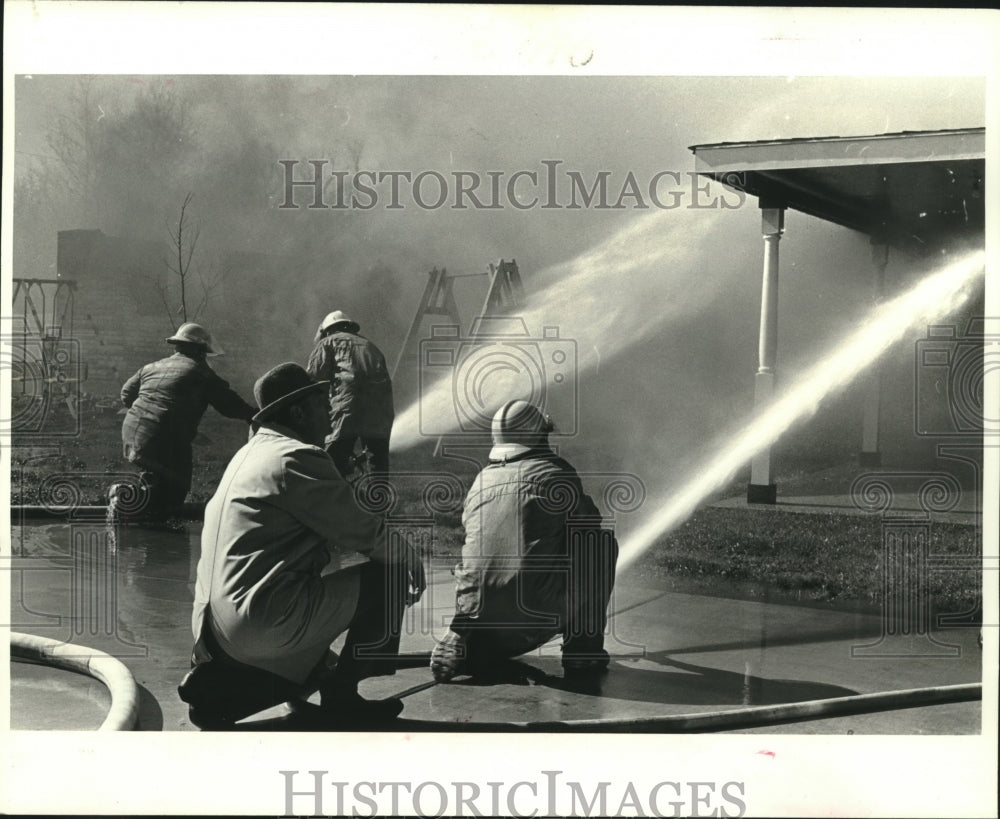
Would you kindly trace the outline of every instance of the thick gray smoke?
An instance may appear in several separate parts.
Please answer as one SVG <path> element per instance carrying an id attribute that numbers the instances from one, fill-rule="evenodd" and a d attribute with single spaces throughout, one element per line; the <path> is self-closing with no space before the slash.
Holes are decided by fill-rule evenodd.
<path id="1" fill-rule="evenodd" d="M 691 144 L 977 126 L 984 121 L 982 82 L 927 78 L 452 77 L 114 77 L 21 77 L 16 84 L 17 176 L 21 183 L 15 203 L 15 276 L 54 269 L 55 230 L 95 227 L 110 235 L 164 241 L 186 194 L 193 194 L 191 213 L 201 227 L 197 258 L 224 281 L 205 308 L 205 322 L 220 329 L 232 380 L 244 388 L 264 369 L 284 359 L 305 361 L 318 319 L 336 307 L 351 314 L 394 361 L 432 266 L 458 273 L 482 273 L 489 262 L 516 257 L 529 295 L 529 331 L 551 324 L 578 344 L 578 435 L 565 441 L 566 452 L 592 468 L 603 465 L 640 474 L 689 469 L 706 443 L 739 425 L 752 404 L 762 252 L 756 200 L 696 209 L 721 195 L 721 188 L 693 189 Z M 779 372 L 799 370 L 819 355 L 838 328 L 864 314 L 872 296 L 873 268 L 866 238 L 790 212 L 781 246 Z M 309 175 L 308 160 L 326 160 L 323 171 L 437 173 L 453 186 L 441 207 L 422 207 L 404 194 L 401 208 L 388 208 L 384 197 L 372 209 L 310 209 L 311 191 L 296 189 L 297 208 L 285 208 L 283 160 L 295 160 L 297 179 Z M 503 207 L 453 209 L 454 175 L 462 171 L 479 175 L 479 199 L 488 198 L 490 173 L 502 174 Z M 518 172 L 535 172 L 541 181 L 550 167 L 560 176 L 559 207 L 546 207 L 545 181 L 516 188 L 524 201 L 539 194 L 539 204 L 521 209 L 507 201 L 505 184 Z M 567 207 L 566 181 L 571 171 L 588 185 L 607 172 L 611 207 Z M 647 181 L 665 170 L 675 209 L 640 208 L 635 196 L 618 197 L 631 173 L 648 207 Z M 465 332 L 485 291 L 485 279 L 462 279 L 458 291 Z M 814 421 L 843 449 L 856 420 L 835 411 Z M 51 139 L 60 135 L 92 146 L 59 159 Z M 415 396 L 400 395 L 401 414 Z"/>

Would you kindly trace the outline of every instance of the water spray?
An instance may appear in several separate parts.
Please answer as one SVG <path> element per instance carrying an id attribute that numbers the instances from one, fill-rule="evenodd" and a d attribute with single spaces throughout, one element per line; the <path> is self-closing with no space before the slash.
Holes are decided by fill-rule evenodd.
<path id="1" fill-rule="evenodd" d="M 925 278 L 909 291 L 873 309 L 862 321 L 860 326 L 757 413 L 749 425 L 720 447 L 703 469 L 679 489 L 664 495 L 660 500 L 659 511 L 626 538 L 621 547 L 619 569 L 629 565 L 657 540 L 683 522 L 708 495 L 720 488 L 757 453 L 771 446 L 793 425 L 812 416 L 827 396 L 844 387 L 880 357 L 912 328 L 930 323 L 953 312 L 970 297 L 973 285 L 985 272 L 985 253 L 979 251 L 967 255 Z"/>
<path id="2" fill-rule="evenodd" d="M 502 336 L 494 340 L 473 337 L 452 341 L 454 368 L 443 367 L 443 377 L 421 381 L 418 399 L 396 416 L 391 443 L 392 451 L 403 451 L 430 437 L 470 431 L 461 419 L 479 416 L 486 432 L 494 410 L 506 401 L 521 398 L 553 411 L 547 400 L 579 375 L 595 370 L 598 364 L 649 338 L 665 326 L 697 314 L 712 302 L 725 285 L 724 276 L 705 277 L 698 259 L 702 248 L 717 232 L 717 220 L 725 215 L 719 211 L 654 211 L 573 259 L 537 272 L 536 280 L 549 283 L 533 295 L 516 314 L 526 331 L 522 337 Z M 572 344 L 577 357 L 572 367 L 553 362 L 550 356 L 566 345 L 554 345 L 545 333 L 553 331 L 560 340 Z M 519 345 L 524 352 L 533 344 L 535 363 L 510 357 Z M 560 431 L 567 431 L 557 409 L 553 414 Z M 476 367 L 464 367 L 471 355 L 477 358 Z M 424 367 L 421 378 L 429 374 Z"/>

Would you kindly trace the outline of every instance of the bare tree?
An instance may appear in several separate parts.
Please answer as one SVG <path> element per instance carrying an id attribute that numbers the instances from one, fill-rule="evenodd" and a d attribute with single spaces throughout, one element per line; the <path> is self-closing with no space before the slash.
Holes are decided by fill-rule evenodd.
<path id="1" fill-rule="evenodd" d="M 108 122 L 119 114 L 116 95 L 92 77 L 77 77 L 60 104 L 52 108 L 51 118 L 46 128 L 44 142 L 18 143 L 14 185 L 13 231 L 15 276 L 37 276 L 40 270 L 50 266 L 52 234 L 61 228 L 96 225 L 103 213 L 98 192 L 101 175 L 100 161 L 101 143 L 106 137 Z"/>
<path id="2" fill-rule="evenodd" d="M 43 141 L 18 141 L 14 191 L 14 265 L 19 275 L 37 275 L 38 261 L 51 255 L 52 236 L 56 231 L 73 228 L 94 228 L 114 232 L 138 232 L 162 219 L 162 202 L 190 187 L 188 180 L 196 178 L 202 155 L 198 149 L 198 134 L 184 95 L 164 82 L 151 82 L 137 93 L 131 92 L 131 85 L 107 76 L 80 76 L 70 83 L 55 78 L 40 84 L 53 89 Z"/>
<path id="3" fill-rule="evenodd" d="M 189 209 L 194 194 L 189 192 L 182 203 L 176 225 L 170 228 L 170 251 L 165 263 L 179 289 L 179 306 L 171 308 L 168 294 L 169 282 L 154 282 L 174 330 L 181 324 L 196 320 L 207 305 L 211 295 L 221 284 L 223 275 L 214 271 L 214 265 L 210 266 L 212 273 L 207 276 L 201 265 L 195 265 L 193 261 L 201 231 L 201 225 L 192 218 Z M 195 308 L 189 311 L 189 299 L 194 298 L 196 292 L 193 285 L 196 278 L 200 297 Z M 174 321 L 177 315 L 182 320 L 178 323 Z"/>
<path id="4" fill-rule="evenodd" d="M 361 160 L 364 153 L 365 144 L 363 139 L 355 137 L 345 141 L 345 150 L 347 154 L 348 167 L 348 171 L 353 174 L 357 174 L 361 167 Z"/>
<path id="5" fill-rule="evenodd" d="M 102 149 L 101 141 L 107 136 L 105 125 L 111 113 L 99 102 L 93 86 L 93 77 L 82 77 L 77 80 L 77 84 L 64 110 L 56 114 L 46 136 L 46 142 L 56 162 L 56 172 L 61 178 L 61 183 L 80 213 L 85 213 L 93 208 L 99 172 L 100 156 Z"/>

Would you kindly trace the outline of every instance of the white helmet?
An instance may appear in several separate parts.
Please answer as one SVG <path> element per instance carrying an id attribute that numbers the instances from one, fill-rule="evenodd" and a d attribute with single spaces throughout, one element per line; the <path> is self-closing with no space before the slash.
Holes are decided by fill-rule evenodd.
<path id="1" fill-rule="evenodd" d="M 336 310 L 326 315 L 319 325 L 316 335 L 315 341 L 319 341 L 325 331 L 339 324 L 343 324 L 348 332 L 356 333 L 360 329 L 360 325 L 349 318 L 343 311 Z"/>
<path id="2" fill-rule="evenodd" d="M 185 323 L 178 328 L 174 335 L 165 339 L 169 344 L 186 343 L 200 346 L 204 348 L 207 355 L 223 355 L 223 350 L 215 345 L 209 332 L 203 327 L 196 323 Z"/>
<path id="3" fill-rule="evenodd" d="M 491 428 L 493 446 L 489 454 L 490 460 L 497 461 L 506 460 L 525 453 L 533 449 L 548 448 L 548 435 L 555 429 L 551 419 L 538 408 L 525 400 L 514 400 L 504 404 L 494 415 Z"/>

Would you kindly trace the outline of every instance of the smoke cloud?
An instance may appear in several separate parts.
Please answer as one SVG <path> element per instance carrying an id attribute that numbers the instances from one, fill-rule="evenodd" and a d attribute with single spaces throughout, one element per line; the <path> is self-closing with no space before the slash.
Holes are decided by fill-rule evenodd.
<path id="1" fill-rule="evenodd" d="M 696 466 L 705 446 L 743 423 L 750 409 L 756 353 L 761 265 L 760 218 L 756 201 L 698 209 L 688 176 L 695 166 L 689 146 L 702 143 L 979 126 L 985 121 L 983 82 L 944 78 L 604 77 L 294 77 L 278 76 L 36 77 L 16 80 L 17 177 L 22 183 L 15 201 L 15 276 L 32 276 L 54 269 L 55 230 L 95 227 L 118 237 L 164 241 L 188 192 L 200 230 L 197 260 L 224 282 L 206 305 L 205 317 L 231 355 L 219 365 L 245 393 L 258 374 L 281 360 L 306 360 L 317 322 L 331 309 L 345 309 L 394 362 L 432 267 L 482 274 L 490 262 L 516 257 L 529 299 L 522 316 L 534 339 L 548 326 L 575 344 L 574 401 L 552 385 L 553 410 L 574 413 L 562 448 L 585 468 L 614 468 L 660 479 Z M 297 160 L 304 175 L 310 160 L 326 160 L 324 170 L 453 174 L 545 173 L 547 160 L 589 182 L 607 172 L 613 205 L 629 173 L 643 186 L 661 171 L 677 172 L 677 208 L 639 207 L 627 196 L 623 208 L 435 208 L 309 209 L 309 192 L 297 191 L 302 208 L 279 208 L 286 194 L 281 160 Z M 861 319 L 873 299 L 873 267 L 866 237 L 790 212 L 781 244 L 779 378 L 815 361 L 840 328 Z M 60 123 L 95 147 L 69 157 L 90 187 L 82 193 L 51 145 Z M 394 445 L 404 448 L 421 435 L 415 393 L 400 392 Z M 455 285 L 465 336 L 485 294 L 486 278 L 468 278 Z M 842 444 L 857 428 L 849 416 L 825 425 L 821 410 L 816 426 Z M 903 286 L 891 276 L 907 263 L 893 260 L 889 290 Z M 714 184 L 703 194 L 709 201 L 724 194 Z"/>

